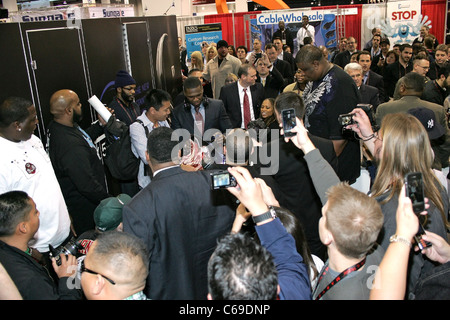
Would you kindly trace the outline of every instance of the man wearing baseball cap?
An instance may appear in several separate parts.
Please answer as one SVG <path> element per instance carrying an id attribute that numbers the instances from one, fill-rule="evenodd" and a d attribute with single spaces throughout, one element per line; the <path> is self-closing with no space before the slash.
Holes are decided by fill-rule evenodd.
<path id="1" fill-rule="evenodd" d="M 228 53 L 228 45 L 227 41 L 223 40 L 219 40 L 217 43 L 217 48 L 218 54 L 212 59 L 208 62 L 205 68 L 205 71 L 203 75 L 204 79 L 211 82 L 213 91 L 213 98 L 218 100 L 221 88 L 225 85 L 225 80 L 228 74 L 231 73 L 238 74 L 239 67 L 241 66 L 241 62 L 238 58 L 233 56 Z"/>

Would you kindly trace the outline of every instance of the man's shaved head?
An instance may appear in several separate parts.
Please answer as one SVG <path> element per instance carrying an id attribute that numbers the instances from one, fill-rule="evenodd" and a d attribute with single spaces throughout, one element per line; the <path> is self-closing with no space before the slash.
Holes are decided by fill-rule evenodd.
<path id="1" fill-rule="evenodd" d="M 77 103 L 78 99 L 78 97 L 76 93 L 71 90 L 65 89 L 57 91 L 51 96 L 50 101 L 50 113 L 56 118 L 61 117 L 64 113 L 66 108 L 70 107 Z"/>

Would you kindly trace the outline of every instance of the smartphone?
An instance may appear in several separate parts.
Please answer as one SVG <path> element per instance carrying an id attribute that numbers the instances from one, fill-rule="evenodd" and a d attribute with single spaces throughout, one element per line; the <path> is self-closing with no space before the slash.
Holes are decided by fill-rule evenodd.
<path id="1" fill-rule="evenodd" d="M 405 183 L 406 195 L 411 199 L 414 213 L 418 214 L 425 210 L 425 201 L 423 184 L 422 173 L 418 172 L 414 172 L 412 173 L 408 173 L 405 177 Z"/>
<path id="2" fill-rule="evenodd" d="M 216 172 L 210 173 L 211 179 L 211 189 L 215 190 L 220 189 L 231 187 L 236 187 L 237 183 L 234 177 L 227 171 L 218 171 L 220 172 Z"/>
<path id="3" fill-rule="evenodd" d="M 425 200 L 423 182 L 422 173 L 418 172 L 414 172 L 412 173 L 408 173 L 405 177 L 405 185 L 406 195 L 411 199 L 414 213 L 418 216 L 419 220 L 419 229 L 417 233 L 414 238 L 416 243 L 420 250 L 431 246 L 431 243 L 427 242 L 421 238 L 425 233 L 424 229 L 422 225 L 423 221 L 423 217 L 419 213 L 425 210 Z"/>
<path id="4" fill-rule="evenodd" d="M 292 108 L 291 108 L 289 109 L 282 110 L 281 114 L 283 127 L 284 135 L 286 137 L 291 137 L 296 135 L 296 133 L 291 131 L 296 125 L 296 114 L 294 109 Z"/>

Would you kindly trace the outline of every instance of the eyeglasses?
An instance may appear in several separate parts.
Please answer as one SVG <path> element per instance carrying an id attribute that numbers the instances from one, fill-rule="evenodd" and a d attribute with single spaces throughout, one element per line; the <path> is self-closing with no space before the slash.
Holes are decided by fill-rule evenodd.
<path id="1" fill-rule="evenodd" d="M 116 285 L 115 281 L 114 281 L 107 277 L 101 274 L 91 270 L 85 267 L 85 262 L 86 261 L 82 260 L 81 265 L 81 273 L 86 272 L 96 275 L 100 275 L 101 276 L 113 285 Z"/>
<path id="2" fill-rule="evenodd" d="M 132 87 L 123 87 L 124 90 L 131 91 L 136 89 Z"/>
<path id="3" fill-rule="evenodd" d="M 420 67 L 424 69 L 425 70 L 429 70 L 430 69 L 429 65 L 428 67 L 423 67 L 425 66 L 417 65 Z"/>

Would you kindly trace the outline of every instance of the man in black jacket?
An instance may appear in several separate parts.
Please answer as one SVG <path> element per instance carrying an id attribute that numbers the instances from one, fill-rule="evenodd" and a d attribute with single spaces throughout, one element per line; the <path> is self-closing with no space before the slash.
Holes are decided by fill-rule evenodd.
<path id="1" fill-rule="evenodd" d="M 19 291 L 24 300 L 54 300 L 59 299 L 66 300 L 81 299 L 81 290 L 69 286 L 76 285 L 70 278 L 76 270 L 77 262 L 75 257 L 71 255 L 60 255 L 61 265 L 58 265 L 53 261 L 53 267 L 59 280 L 57 285 L 50 276 L 46 266 L 42 263 L 41 254 L 35 250 L 28 247 L 28 243 L 34 236 L 39 226 L 39 211 L 34 201 L 24 191 L 11 191 L 0 195 L 0 220 L 2 223 L 0 226 L 0 262 L 8 273 Z"/>
<path id="2" fill-rule="evenodd" d="M 293 212 L 299 220 L 304 228 L 306 239 L 312 254 L 316 255 L 326 261 L 326 248 L 322 243 L 319 236 L 318 225 L 321 214 L 322 203 L 319 196 L 316 191 L 311 179 L 307 163 L 304 157 L 304 153 L 300 150 L 291 142 L 285 142 L 284 136 L 280 136 L 279 141 L 274 142 L 269 142 L 268 149 L 268 154 L 273 163 L 272 166 L 274 172 L 270 176 L 261 175 L 262 180 L 270 179 L 274 179 L 275 183 L 271 182 L 269 183 L 276 198 L 282 207 L 286 208 Z M 275 110 L 279 122 L 282 123 L 281 116 L 282 110 L 290 108 L 295 108 L 297 119 L 304 119 L 305 107 L 302 99 L 296 92 L 282 92 L 275 101 Z M 320 151 L 323 157 L 328 161 L 335 171 L 337 170 L 337 158 L 331 140 L 321 138 L 310 134 L 310 138 L 314 144 Z M 275 147 L 279 142 L 279 148 Z"/>
<path id="3" fill-rule="evenodd" d="M 211 178 L 207 170 L 188 172 L 180 168 L 178 157 L 172 153 L 177 148 L 178 142 L 171 139 L 173 130 L 166 127 L 158 127 L 150 132 L 147 145 L 148 162 L 154 174 L 151 182 L 124 207 L 123 214 L 124 232 L 130 233 L 143 240 L 149 253 L 149 272 L 146 288 L 144 292 L 149 299 L 178 300 L 207 299 L 207 263 L 220 237 L 230 232 L 235 215 L 235 211 L 229 206 L 229 197 L 224 195 L 229 191 L 223 190 L 211 190 Z"/>
<path id="4" fill-rule="evenodd" d="M 82 116 L 82 107 L 78 95 L 71 90 L 63 89 L 54 93 L 50 100 L 50 111 L 55 119 L 48 125 L 49 139 L 49 155 L 56 175 L 62 190 L 76 234 L 80 234 L 95 227 L 93 213 L 100 201 L 110 196 L 106 187 L 104 167 L 98 155 L 97 149 L 93 142 L 104 133 L 104 128 L 97 122 L 84 131 L 78 124 Z M 103 119 L 101 121 L 106 124 Z"/>

